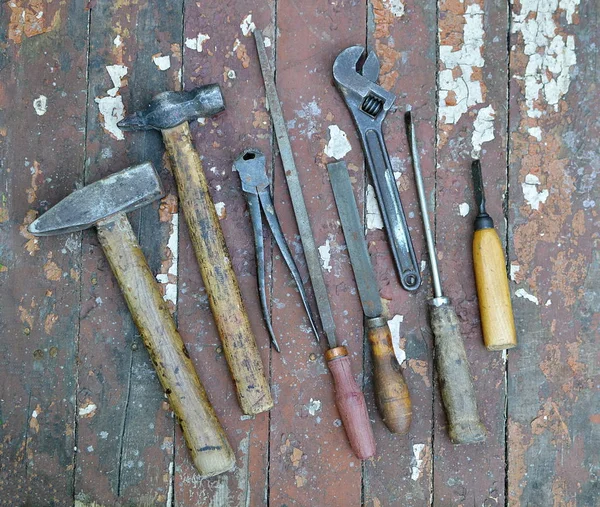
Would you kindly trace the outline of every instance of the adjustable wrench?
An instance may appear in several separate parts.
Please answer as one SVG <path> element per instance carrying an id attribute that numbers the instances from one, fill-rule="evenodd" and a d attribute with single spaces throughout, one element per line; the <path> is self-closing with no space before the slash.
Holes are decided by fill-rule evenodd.
<path id="1" fill-rule="evenodd" d="M 333 75 L 336 85 L 344 98 L 356 125 L 377 196 L 401 283 L 404 289 L 411 291 L 415 290 L 420 286 L 421 278 L 419 269 L 389 157 L 382 132 L 382 123 L 396 96 L 376 84 L 380 69 L 379 59 L 374 51 L 370 51 L 360 69 L 359 64 L 366 50 L 361 46 L 352 46 L 342 51 L 335 60 L 333 67 Z"/>

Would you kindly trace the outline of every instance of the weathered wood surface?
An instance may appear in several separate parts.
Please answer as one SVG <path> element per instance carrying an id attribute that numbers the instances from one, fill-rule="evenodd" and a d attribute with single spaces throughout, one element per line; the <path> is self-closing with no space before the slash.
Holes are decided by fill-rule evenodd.
<path id="1" fill-rule="evenodd" d="M 600 257 L 598 253 L 598 73 L 596 52 L 599 44 L 598 2 L 440 0 L 305 2 L 79 1 L 9 0 L 0 8 L 0 505 L 288 505 L 486 505 L 597 505 L 600 500 L 598 481 L 598 352 Z M 36 240 L 25 232 L 26 223 L 77 187 L 142 160 L 151 160 L 160 172 L 168 197 L 129 216 L 151 267 L 158 278 L 198 372 L 235 451 L 238 465 L 233 472 L 205 481 L 196 474 L 177 425 L 93 231 Z M 483 445 L 455 447 L 450 443 L 433 365 L 426 302 L 431 293 L 428 261 L 423 264 L 424 287 L 412 295 L 400 289 L 384 232 L 374 227 L 360 146 L 348 112 L 332 82 L 331 66 L 340 49 L 367 42 L 382 60 L 381 84 L 397 94 L 397 109 L 385 121 L 385 134 L 419 260 L 427 260 L 402 114 L 408 104 L 412 106 L 439 251 L 442 282 L 457 309 L 488 439 Z M 314 341 L 291 277 L 276 249 L 268 249 L 272 315 L 283 353 L 271 352 L 258 301 L 253 243 L 248 213 L 231 161 L 245 148 L 255 146 L 267 154 L 274 181 L 274 203 L 304 279 L 308 276 L 282 170 L 274 144 L 254 42 L 247 31 L 252 22 L 264 30 L 315 235 L 327 267 L 325 275 L 340 339 L 348 347 L 355 376 L 364 388 L 378 447 L 377 457 L 362 464 L 352 455 L 333 402 L 332 380 L 323 359 L 324 344 Z M 224 114 L 191 126 L 265 366 L 276 405 L 270 413 L 246 418 L 239 409 L 186 228 L 180 216 L 172 178 L 158 132 L 119 134 L 109 116 L 122 102 L 126 113 L 142 108 L 156 92 L 212 82 L 221 83 L 228 106 Z M 346 132 L 352 149 L 346 156 L 359 205 L 367 220 L 367 237 L 382 296 L 397 344 L 407 356 L 403 366 L 413 403 L 413 424 L 407 437 L 390 435 L 377 414 L 371 384 L 371 361 L 358 298 L 327 175 L 325 152 L 332 124 Z M 470 256 L 475 212 L 469 165 L 474 150 L 481 155 L 489 212 L 507 249 L 519 346 L 505 354 L 484 350 Z"/>

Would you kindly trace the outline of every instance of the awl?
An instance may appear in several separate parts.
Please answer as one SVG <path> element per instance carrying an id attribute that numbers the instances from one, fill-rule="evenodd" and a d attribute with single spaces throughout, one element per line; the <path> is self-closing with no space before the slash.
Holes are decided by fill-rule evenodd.
<path id="1" fill-rule="evenodd" d="M 329 344 L 329 350 L 324 354 L 334 378 L 336 393 L 336 403 L 350 443 L 354 452 L 359 459 L 366 459 L 375 455 L 375 441 L 363 394 L 353 377 L 346 347 L 337 345 L 335 325 L 321 268 L 320 260 L 309 220 L 308 214 L 285 123 L 272 72 L 266 52 L 262 33 L 255 29 L 254 34 L 268 102 L 286 179 L 314 293 L 321 322 Z"/>
<path id="2" fill-rule="evenodd" d="M 381 416 L 388 429 L 393 433 L 406 434 L 410 426 L 412 410 L 409 392 L 393 350 L 391 332 L 386 319 L 382 316 L 383 311 L 375 274 L 371 263 L 348 171 L 344 161 L 327 164 L 329 175 L 349 254 L 366 322 L 367 334 L 372 350 L 375 399 Z"/>
<path id="3" fill-rule="evenodd" d="M 515 347 L 517 343 L 517 339 L 506 270 L 506 264 L 503 249 L 492 219 L 485 210 L 485 198 L 480 160 L 473 160 L 472 165 L 472 173 L 478 213 L 474 223 L 473 252 L 474 271 L 478 297 L 484 343 L 488 350 L 503 350 Z"/>

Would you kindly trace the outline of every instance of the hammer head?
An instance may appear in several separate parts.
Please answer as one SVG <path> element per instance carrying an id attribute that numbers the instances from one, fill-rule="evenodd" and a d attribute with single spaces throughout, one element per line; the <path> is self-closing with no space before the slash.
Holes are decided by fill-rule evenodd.
<path id="1" fill-rule="evenodd" d="M 140 165 L 130 167 L 96 182 L 77 190 L 58 203 L 35 221 L 30 224 L 28 229 L 30 233 L 39 236 L 45 236 L 82 230 L 93 226 L 102 220 L 120 213 L 124 213 L 134 210 L 162 197 L 164 193 L 159 177 L 151 163 L 147 162 Z"/>
<path id="2" fill-rule="evenodd" d="M 139 111 L 125 118 L 118 123 L 118 127 L 124 130 L 146 130 L 150 129 L 163 130 L 174 127 L 186 121 L 191 121 L 196 119 L 214 116 L 225 109 L 224 97 L 218 84 L 211 84 L 196 88 L 190 91 L 170 91 L 161 93 L 155 96 L 148 107 L 144 111 Z"/>

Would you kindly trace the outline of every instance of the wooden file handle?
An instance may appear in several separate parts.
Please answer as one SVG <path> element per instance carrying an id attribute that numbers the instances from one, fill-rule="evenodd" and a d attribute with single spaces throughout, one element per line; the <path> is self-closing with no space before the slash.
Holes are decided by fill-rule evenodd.
<path id="1" fill-rule="evenodd" d="M 392 433 L 404 434 L 408 433 L 411 421 L 412 409 L 408 388 L 393 350 L 391 332 L 386 319 L 379 317 L 367 319 L 367 334 L 371 345 L 374 375 L 373 379 L 376 404 L 384 423 Z"/>
<path id="2" fill-rule="evenodd" d="M 374 456 L 376 451 L 375 441 L 364 397 L 352 374 L 348 352 L 345 347 L 342 346 L 327 350 L 325 357 L 334 379 L 335 389 L 335 401 L 352 449 L 355 454 L 359 459 L 364 460 Z"/>
<path id="3" fill-rule="evenodd" d="M 99 240 L 120 286 L 128 306 L 141 335 L 169 401 L 170 405 L 181 424 L 185 440 L 190 450 L 194 464 L 201 475 L 207 477 L 229 471 L 235 465 L 235 457 L 231 447 L 195 371 L 185 346 L 163 299 L 127 218 L 123 213 L 97 226 Z"/>
<path id="4" fill-rule="evenodd" d="M 188 123 L 185 122 L 175 127 L 162 131 L 164 141 L 171 158 L 180 199 L 216 325 L 222 342 L 224 354 L 234 381 L 240 406 L 244 413 L 250 415 L 269 410 L 274 405 L 257 346 L 241 296 L 240 291 L 213 202 L 211 198 L 199 155 L 193 146 Z"/>
<path id="5" fill-rule="evenodd" d="M 458 318 L 448 298 L 442 297 L 432 299 L 429 306 L 431 326 L 434 335 L 435 349 L 435 359 L 441 392 L 449 427 L 449 435 L 452 442 L 456 444 L 474 443 L 484 441 L 486 437 L 485 428 L 480 421 L 477 408 L 476 398 L 463 341 L 460 332 Z"/>
<path id="6" fill-rule="evenodd" d="M 494 228 L 477 229 L 474 233 L 473 249 L 474 270 L 480 311 L 483 336 L 485 345 L 488 350 L 501 350 L 513 348 L 517 345 L 517 339 L 510 295 L 504 254 L 500 240 Z"/>

